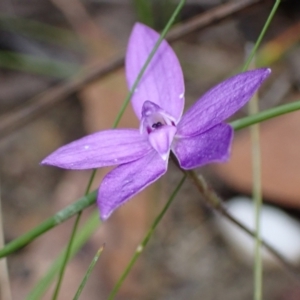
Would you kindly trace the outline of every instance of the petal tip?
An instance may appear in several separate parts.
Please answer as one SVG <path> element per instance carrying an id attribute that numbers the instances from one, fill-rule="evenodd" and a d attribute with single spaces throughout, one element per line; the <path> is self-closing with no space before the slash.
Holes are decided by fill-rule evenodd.
<path id="1" fill-rule="evenodd" d="M 259 69 L 255 69 L 251 71 L 248 71 L 250 75 L 252 71 L 253 72 L 255 72 L 252 74 L 257 74 L 257 77 L 255 78 L 259 77 L 260 79 L 260 85 L 271 73 L 271 69 L 269 68 L 261 68 Z M 247 73 L 246 71 L 245 73 Z"/>
<path id="2" fill-rule="evenodd" d="M 271 68 L 265 68 L 263 69 L 264 71 L 264 79 L 268 77 L 271 73 L 272 72 Z"/>
<path id="3" fill-rule="evenodd" d="M 107 220 L 110 216 L 112 212 L 108 213 L 102 213 L 100 210 L 100 218 L 103 222 Z"/>
<path id="4" fill-rule="evenodd" d="M 107 201 L 103 200 L 106 198 L 103 194 L 103 188 L 102 184 L 101 184 L 98 190 L 97 200 L 97 204 L 99 211 L 100 215 L 100 219 L 103 221 L 106 221 L 111 215 L 117 207 L 112 207 L 110 204 L 109 206 L 109 201 L 105 200 Z M 102 190 L 101 188 L 102 186 Z"/>
<path id="5" fill-rule="evenodd" d="M 97 204 L 99 211 L 100 215 L 100 219 L 103 221 L 105 221 L 109 218 L 113 211 L 114 210 L 108 209 L 106 209 L 108 208 L 104 206 L 106 205 L 101 205 L 104 203 L 101 203 L 100 199 L 98 199 Z"/>
<path id="6" fill-rule="evenodd" d="M 59 158 L 55 157 L 57 156 L 52 154 L 54 153 L 51 154 L 42 160 L 39 164 L 39 165 L 44 166 L 52 166 L 57 167 L 61 168 L 60 167 L 64 168 L 64 166 L 59 159 Z"/>
<path id="7" fill-rule="evenodd" d="M 43 160 L 38 164 L 42 166 L 47 165 L 47 162 L 45 158 L 44 160 Z"/>
<path id="8" fill-rule="evenodd" d="M 51 160 L 49 160 L 49 156 L 48 156 L 42 160 L 42 161 L 38 164 L 42 166 L 47 165 L 53 165 L 51 162 Z"/>
<path id="9" fill-rule="evenodd" d="M 253 78 L 256 83 L 254 86 L 254 91 L 258 89 L 263 82 L 268 78 L 271 73 L 271 69 L 269 68 L 261 68 L 259 69 L 255 69 L 244 73 L 252 74 L 250 73 L 254 74 L 254 76 Z"/>

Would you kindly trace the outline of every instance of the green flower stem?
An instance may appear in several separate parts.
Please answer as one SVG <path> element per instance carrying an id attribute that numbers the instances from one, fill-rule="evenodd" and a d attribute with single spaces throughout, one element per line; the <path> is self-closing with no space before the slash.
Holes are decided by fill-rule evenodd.
<path id="1" fill-rule="evenodd" d="M 252 158 L 252 196 L 255 203 L 255 232 L 254 265 L 254 300 L 261 300 L 263 293 L 263 270 L 261 252 L 261 220 L 260 220 L 262 201 L 261 171 L 261 158 L 260 135 L 260 125 L 259 123 L 250 127 Z M 259 111 L 258 102 L 258 98 L 257 93 L 249 103 L 249 114 L 251 115 L 256 113 Z"/>
<path id="2" fill-rule="evenodd" d="M 65 271 L 66 267 L 71 255 L 71 251 L 74 239 L 75 238 L 78 227 L 82 213 L 82 211 L 77 214 L 77 215 L 73 226 L 71 235 L 65 252 L 62 263 L 60 267 L 57 281 L 54 292 L 52 298 L 52 300 L 57 300 L 57 299 L 60 289 Z"/>
<path id="3" fill-rule="evenodd" d="M 276 1 L 271 11 L 257 40 L 247 60 L 242 69 L 242 71 L 246 71 L 248 68 L 253 58 L 257 51 L 258 47 L 259 47 L 264 36 L 274 16 L 281 1 L 282 0 L 276 0 Z"/>
<path id="4" fill-rule="evenodd" d="M 71 236 L 69 240 L 62 264 L 60 269 L 58 278 L 57 282 L 52 298 L 52 300 L 56 300 L 58 296 L 62 282 L 66 267 L 69 260 L 71 254 L 71 250 L 76 233 L 79 223 L 82 213 L 82 211 L 81 211 L 77 214 L 76 218 L 72 231 Z"/>
<path id="5" fill-rule="evenodd" d="M 71 236 L 68 243 L 64 259 L 60 269 L 59 275 L 54 293 L 52 299 L 55 300 L 57 299 L 58 295 L 62 282 L 63 277 L 65 272 L 65 270 L 71 254 L 71 250 L 78 227 L 82 213 L 82 211 L 79 211 L 77 215 L 73 227 L 72 231 Z M 94 169 L 90 177 L 86 188 L 85 195 L 87 195 L 90 191 L 92 184 L 96 174 L 97 169 Z"/>
<path id="6" fill-rule="evenodd" d="M 260 214 L 262 202 L 261 175 L 260 145 L 259 130 L 259 125 L 257 124 L 252 126 L 250 130 L 252 143 L 252 147 L 253 185 L 253 195 L 255 202 L 255 238 L 254 273 L 254 300 L 261 300 L 263 292 L 263 270 L 261 256 L 261 244 L 260 221 Z M 280 0 L 276 0 L 259 36 L 242 70 L 242 71 L 246 71 L 249 67 L 257 51 L 274 16 L 281 1 Z M 258 99 L 256 95 L 249 104 L 249 109 L 251 114 L 254 114 L 258 112 Z"/>
<path id="7" fill-rule="evenodd" d="M 97 262 L 99 258 L 103 251 L 104 247 L 104 244 L 97 252 L 88 268 L 88 269 L 77 291 L 73 299 L 74 300 L 78 300 L 81 293 L 89 277 Z"/>
<path id="8" fill-rule="evenodd" d="M 141 254 L 148 243 L 154 232 L 157 226 L 163 217 L 173 201 L 183 184 L 186 178 L 186 175 L 184 175 L 178 184 L 165 205 L 162 210 L 159 214 L 155 219 L 146 235 L 145 236 L 142 241 L 138 246 L 135 252 L 126 268 L 114 287 L 110 294 L 108 298 L 108 300 L 113 300 L 118 291 L 138 258 Z"/>
<path id="9" fill-rule="evenodd" d="M 261 256 L 261 244 L 260 221 L 260 214 L 262 202 L 261 177 L 260 143 L 259 132 L 259 125 L 257 124 L 252 126 L 250 130 L 251 136 L 252 146 L 253 186 L 253 197 L 255 201 L 255 239 L 254 272 L 254 300 L 261 300 L 263 291 L 263 270 Z M 280 0 L 276 0 L 276 1 L 269 15 L 257 40 L 244 66 L 242 71 L 246 71 L 249 67 L 258 49 L 267 30 L 275 14 L 280 3 Z M 249 108 L 250 114 L 254 114 L 258 112 L 258 99 L 256 95 L 249 103 Z"/>
<path id="10" fill-rule="evenodd" d="M 86 188 L 85 195 L 89 194 L 91 187 L 97 171 L 97 169 L 93 169 L 92 174 L 90 176 L 89 181 Z"/>
<path id="11" fill-rule="evenodd" d="M 299 100 L 286 104 L 275 107 L 258 113 L 253 115 L 242 118 L 238 120 L 232 121 L 230 124 L 236 131 L 245 128 L 254 124 L 262 122 L 275 117 L 295 111 L 299 110 L 300 108 L 300 98 Z"/>
<path id="12" fill-rule="evenodd" d="M 56 260 L 52 263 L 50 268 L 44 277 L 38 281 L 38 282 L 26 298 L 26 300 L 40 300 L 45 292 L 49 287 L 50 284 L 54 279 L 60 269 L 64 259 L 65 259 L 65 251 L 62 252 Z M 89 218 L 84 225 L 79 231 L 75 238 L 72 246 L 71 251 L 70 257 L 73 257 L 78 251 L 87 241 L 99 226 L 100 223 L 99 218 L 99 213 L 96 209 Z"/>
<path id="13" fill-rule="evenodd" d="M 95 203 L 96 199 L 96 191 L 94 191 L 89 194 L 81 198 L 74 203 L 68 206 L 43 222 L 39 225 L 6 245 L 5 247 L 0 250 L 0 258 L 8 255 L 16 251 L 25 246 L 31 242 L 36 238 L 46 232 L 70 218 L 79 212 L 90 206 Z"/>

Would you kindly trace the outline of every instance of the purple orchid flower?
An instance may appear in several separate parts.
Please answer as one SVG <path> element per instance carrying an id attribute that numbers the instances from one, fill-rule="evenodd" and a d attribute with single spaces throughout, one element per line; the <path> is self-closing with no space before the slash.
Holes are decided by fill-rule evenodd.
<path id="1" fill-rule="evenodd" d="M 233 134 L 233 128 L 223 122 L 243 106 L 251 97 L 270 73 L 270 69 L 259 69 L 242 73 L 230 78 L 211 89 L 203 96 L 182 116 L 184 105 L 184 83 L 182 71 L 176 55 L 166 41 L 163 41 L 155 54 L 133 94 L 132 105 L 135 112 L 140 121 L 140 129 L 117 129 L 101 131 L 84 137 L 60 148 L 43 160 L 42 164 L 55 166 L 67 169 L 90 169 L 108 166 L 119 165 L 106 175 L 99 188 L 97 200 L 102 219 L 106 220 L 114 210 L 166 173 L 170 149 L 175 154 L 182 169 L 190 169 L 199 167 L 212 162 L 224 162 L 228 160 Z M 157 32 L 138 22 L 134 27 L 130 37 L 126 57 L 126 74 L 129 88 L 131 88 L 141 69 L 159 37 Z"/>

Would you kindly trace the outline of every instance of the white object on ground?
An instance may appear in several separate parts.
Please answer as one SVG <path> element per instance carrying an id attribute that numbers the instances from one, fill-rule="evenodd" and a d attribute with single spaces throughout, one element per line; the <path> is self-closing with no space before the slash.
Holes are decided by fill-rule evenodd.
<path id="1" fill-rule="evenodd" d="M 296 265 L 300 263 L 300 223 L 296 220 L 280 209 L 267 205 L 263 204 L 261 211 L 261 237 L 277 250 L 282 255 L 290 262 Z M 246 263 L 253 264 L 254 252 L 254 239 L 222 216 L 217 216 L 216 222 L 222 234 L 231 247 L 232 246 L 239 258 L 243 259 Z M 254 214 L 255 208 L 254 203 L 251 199 L 244 197 L 236 197 L 229 201 L 227 204 L 228 211 L 243 224 L 254 231 L 254 223 L 255 225 Z M 262 253 L 264 262 L 269 266 L 273 266 L 277 265 L 276 260 L 265 248 Z"/>

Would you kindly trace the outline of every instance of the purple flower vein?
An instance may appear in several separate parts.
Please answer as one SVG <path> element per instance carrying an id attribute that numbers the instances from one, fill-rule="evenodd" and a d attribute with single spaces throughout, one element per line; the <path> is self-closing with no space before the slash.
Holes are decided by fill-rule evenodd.
<path id="1" fill-rule="evenodd" d="M 99 188 L 97 202 L 102 219 L 106 220 L 113 211 L 136 194 L 166 173 L 170 151 L 173 151 L 182 169 L 190 169 L 214 162 L 224 162 L 229 159 L 230 149 L 233 136 L 233 129 L 224 121 L 242 107 L 253 95 L 270 73 L 270 69 L 258 69 L 242 73 L 228 79 L 211 89 L 190 107 L 182 117 L 184 105 L 184 81 L 182 71 L 176 55 L 166 41 L 163 41 L 150 63 L 136 89 L 131 100 L 133 108 L 140 121 L 140 129 L 123 129 L 107 130 L 91 134 L 58 149 L 43 160 L 42 164 L 55 166 L 67 169 L 89 169 L 117 165 L 117 167 L 106 175 Z M 159 37 L 158 33 L 143 24 L 137 23 L 134 27 L 129 40 L 125 61 L 128 86 L 132 87 L 137 76 Z"/>

